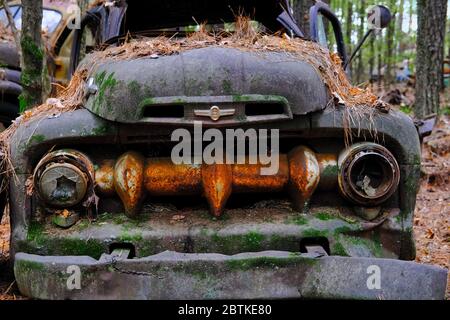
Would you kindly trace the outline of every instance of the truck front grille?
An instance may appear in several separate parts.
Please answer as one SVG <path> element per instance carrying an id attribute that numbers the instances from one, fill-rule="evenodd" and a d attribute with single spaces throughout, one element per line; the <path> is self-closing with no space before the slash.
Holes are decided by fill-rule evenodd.
<path id="1" fill-rule="evenodd" d="M 173 196 L 205 196 L 211 214 L 215 216 L 222 215 L 230 196 L 235 193 L 241 194 L 250 193 L 273 193 L 287 190 L 294 205 L 299 210 L 309 202 L 312 195 L 317 188 L 334 188 L 337 184 L 337 155 L 331 154 L 317 154 L 306 147 L 301 146 L 295 148 L 288 153 L 279 156 L 279 170 L 273 175 L 261 175 L 261 169 L 265 167 L 261 163 L 249 164 L 249 160 L 242 164 L 215 164 L 211 165 L 187 164 L 174 164 L 170 158 L 145 158 L 137 152 L 127 152 L 115 160 L 106 160 L 99 164 L 95 172 L 95 182 L 97 194 L 108 196 L 118 195 L 123 203 L 127 215 L 134 216 L 138 214 L 144 201 L 148 197 Z"/>

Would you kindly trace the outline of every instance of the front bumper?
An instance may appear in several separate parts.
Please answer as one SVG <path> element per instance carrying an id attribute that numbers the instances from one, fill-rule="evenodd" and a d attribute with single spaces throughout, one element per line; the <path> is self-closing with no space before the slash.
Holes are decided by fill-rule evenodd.
<path id="1" fill-rule="evenodd" d="M 216 254 L 186 254 L 166 251 L 149 257 L 138 259 L 115 260 L 111 255 L 104 255 L 98 260 L 89 257 L 77 256 L 41 256 L 19 253 L 15 257 L 14 271 L 17 283 L 22 294 L 33 298 L 44 299 L 225 299 L 270 299 L 298 298 L 353 299 L 444 299 L 446 290 L 447 270 L 432 266 L 396 260 L 371 258 L 348 258 L 333 256 L 322 256 L 318 253 L 301 254 L 278 251 L 269 251 L 257 253 L 243 253 L 231 256 Z"/>

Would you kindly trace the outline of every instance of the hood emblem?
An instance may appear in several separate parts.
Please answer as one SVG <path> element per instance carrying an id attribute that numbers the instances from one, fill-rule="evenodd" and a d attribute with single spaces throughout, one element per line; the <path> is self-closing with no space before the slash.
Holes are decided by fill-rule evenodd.
<path id="1" fill-rule="evenodd" d="M 233 109 L 226 109 L 222 110 L 217 106 L 213 106 L 208 110 L 194 110 L 195 117 L 196 116 L 205 117 L 209 117 L 212 121 L 216 121 L 220 120 L 221 117 L 229 116 L 233 116 L 237 110 Z"/>

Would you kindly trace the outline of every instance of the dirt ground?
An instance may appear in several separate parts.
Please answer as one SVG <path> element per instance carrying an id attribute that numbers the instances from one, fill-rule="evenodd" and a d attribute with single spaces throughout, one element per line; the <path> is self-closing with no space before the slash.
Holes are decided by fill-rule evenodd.
<path id="1" fill-rule="evenodd" d="M 417 255 L 417 262 L 436 265 L 450 269 L 450 263 L 450 116 L 442 116 L 440 121 L 432 135 L 424 140 L 422 159 L 423 164 L 421 189 L 418 196 L 414 224 L 414 231 L 416 239 Z M 22 299 L 11 274 L 6 274 L 9 250 L 9 219 L 6 215 L 0 225 L 0 300 L 9 300 Z M 447 298 L 450 298 L 450 276 L 448 280 Z"/>
<path id="2" fill-rule="evenodd" d="M 7 216 L 2 219 L 0 226 L 0 300 L 13 300 L 21 298 L 14 281 L 12 275 L 10 271 L 8 271 L 9 245 L 10 228 L 9 223 L 9 217 Z"/>
<path id="3" fill-rule="evenodd" d="M 418 196 L 414 224 L 414 231 L 416 239 L 417 257 L 417 262 L 436 265 L 450 269 L 450 116 L 444 116 L 430 137 L 425 138 L 422 156 L 422 175 L 423 177 L 420 192 Z M 450 276 L 447 282 L 447 299 L 450 299 Z"/>

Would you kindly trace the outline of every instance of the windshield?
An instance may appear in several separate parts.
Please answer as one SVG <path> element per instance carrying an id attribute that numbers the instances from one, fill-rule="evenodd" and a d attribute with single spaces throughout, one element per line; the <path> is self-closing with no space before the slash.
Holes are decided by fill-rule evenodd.
<path id="1" fill-rule="evenodd" d="M 184 32 L 189 33 L 198 32 L 203 30 L 211 33 L 220 32 L 224 32 L 231 33 L 236 31 L 236 22 L 231 23 L 209 24 L 196 24 L 171 28 L 165 28 L 154 30 L 149 30 L 149 32 L 153 31 L 166 32 Z M 257 21 L 252 20 L 249 22 L 255 32 L 268 33 L 267 28 L 262 24 Z M 140 33 L 145 35 L 145 32 Z"/>
<path id="2" fill-rule="evenodd" d="M 53 33 L 60 22 L 62 18 L 62 14 L 54 10 L 44 9 L 43 12 L 42 30 L 48 33 Z M 17 29 L 21 30 L 22 20 L 22 6 L 11 6 L 10 9 L 14 19 L 15 23 Z M 6 26 L 9 25 L 5 10 L 6 9 L 0 9 L 0 22 Z"/>
<path id="3" fill-rule="evenodd" d="M 127 0 L 127 9 L 122 20 L 119 13 L 115 13 L 113 9 L 109 17 L 110 22 L 116 19 L 123 22 L 122 34 L 138 33 L 150 30 L 165 30 L 174 28 L 178 31 L 195 31 L 196 25 L 205 24 L 212 29 L 218 28 L 233 31 L 234 29 L 234 22 L 239 15 L 251 17 L 253 21 L 257 21 L 269 30 L 274 31 L 278 31 L 281 27 L 277 20 L 278 16 L 283 12 L 283 0 L 249 0 L 245 1 L 239 0 L 216 0 L 212 1 L 204 0 L 190 0 L 180 1 L 176 0 L 154 1 L 147 1 Z M 118 23 L 112 22 L 113 26 Z"/>

